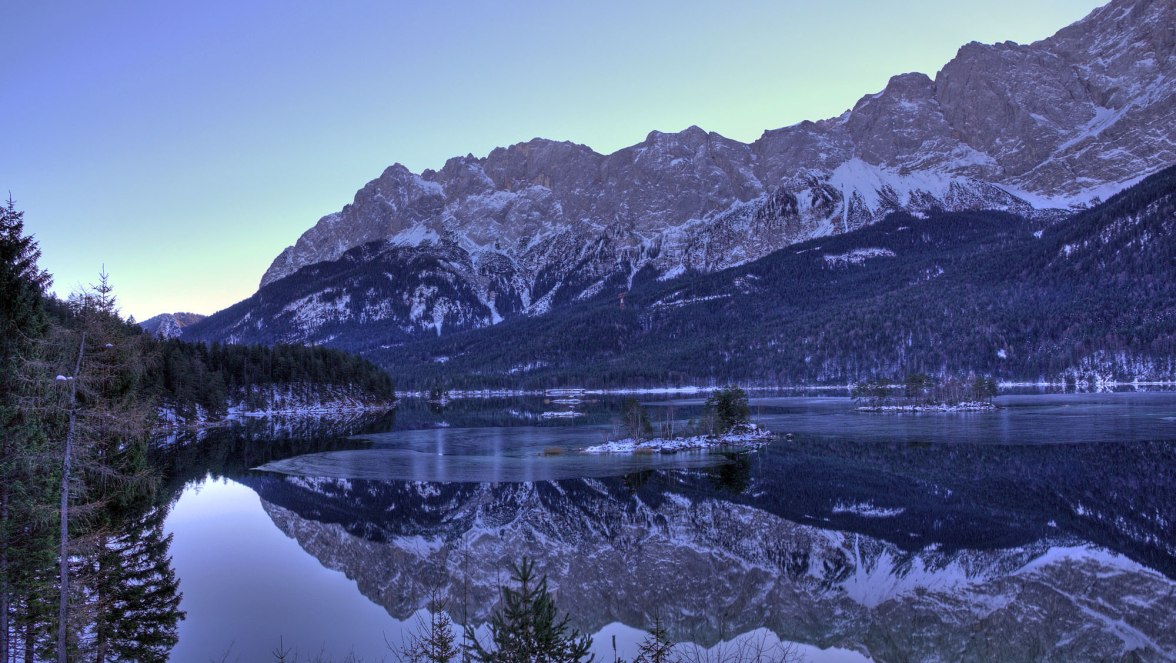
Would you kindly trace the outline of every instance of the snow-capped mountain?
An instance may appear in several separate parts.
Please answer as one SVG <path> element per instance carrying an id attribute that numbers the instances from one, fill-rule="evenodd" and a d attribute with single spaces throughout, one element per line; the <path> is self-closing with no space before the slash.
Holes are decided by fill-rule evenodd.
<path id="1" fill-rule="evenodd" d="M 178 312 L 160 314 L 138 324 L 145 332 L 165 339 L 178 338 L 182 336 L 184 329 L 206 318 L 207 316 L 195 313 Z"/>
<path id="2" fill-rule="evenodd" d="M 270 306 L 239 305 L 217 315 L 215 336 L 231 340 L 330 342 L 339 323 L 365 324 L 392 344 L 407 336 L 492 325 L 509 316 L 541 314 L 562 303 L 625 293 L 636 280 L 664 279 L 688 272 L 707 272 L 742 264 L 799 241 L 854 230 L 896 211 L 991 209 L 1045 217 L 1104 198 L 1176 160 L 1176 0 L 1116 0 L 1047 39 L 1031 44 L 968 44 L 932 78 L 920 73 L 901 74 L 838 117 L 768 131 L 748 145 L 693 126 L 679 133 L 651 132 L 643 142 L 604 156 L 583 145 L 539 139 L 494 150 L 482 159 L 467 154 L 418 175 L 396 164 L 358 191 L 352 204 L 325 217 L 276 258 L 263 277 L 258 296 Z M 280 334 L 265 330 L 276 320 L 283 320 Z"/>

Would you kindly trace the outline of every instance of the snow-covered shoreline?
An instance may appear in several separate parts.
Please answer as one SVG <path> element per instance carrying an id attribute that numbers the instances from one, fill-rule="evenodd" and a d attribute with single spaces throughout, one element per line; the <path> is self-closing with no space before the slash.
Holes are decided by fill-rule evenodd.
<path id="1" fill-rule="evenodd" d="M 257 419 L 306 419 L 328 417 L 347 417 L 390 410 L 396 407 L 396 401 L 370 397 L 354 389 L 334 386 L 292 385 L 284 387 L 254 387 L 247 393 L 240 393 L 228 401 L 223 415 L 215 416 L 199 405 L 185 416 L 178 413 L 174 405 L 166 404 L 157 408 L 156 432 L 162 434 L 172 431 L 209 429 Z"/>
<path id="2" fill-rule="evenodd" d="M 858 407 L 857 411 L 873 413 L 919 413 L 923 412 L 938 413 L 995 411 L 998 407 L 990 402 L 961 402 L 963 403 L 913 404 L 862 406 Z"/>
<path id="3" fill-rule="evenodd" d="M 746 424 L 737 427 L 730 432 L 720 435 L 700 435 L 684 437 L 662 438 L 654 438 L 643 440 L 629 438 L 614 440 L 584 448 L 583 453 L 594 454 L 670 453 L 679 451 L 702 450 L 735 447 L 753 449 L 759 448 L 771 442 L 776 437 L 774 433 L 755 424 Z"/>
<path id="4" fill-rule="evenodd" d="M 454 390 L 446 392 L 447 399 L 509 398 L 531 396 L 541 396 L 567 398 L 586 396 L 619 395 L 677 395 L 688 396 L 709 394 L 720 387 L 710 386 L 664 386 L 666 387 L 531 389 L 506 389 Z M 1078 383 L 1077 393 L 1092 393 L 1123 388 L 1176 388 L 1176 380 L 1134 380 L 1130 381 L 1101 381 L 1094 384 L 1083 382 Z M 828 392 L 843 392 L 847 395 L 853 391 L 854 384 L 826 384 L 770 386 L 742 386 L 745 391 L 753 393 Z M 1075 383 L 1058 380 L 1048 381 L 1001 381 L 996 384 L 1001 390 L 1030 388 L 1056 390 L 1059 394 L 1075 392 Z M 423 391 L 398 392 L 398 398 L 415 399 L 429 397 L 428 393 Z M 904 385 L 896 383 L 888 386 L 898 389 Z"/>

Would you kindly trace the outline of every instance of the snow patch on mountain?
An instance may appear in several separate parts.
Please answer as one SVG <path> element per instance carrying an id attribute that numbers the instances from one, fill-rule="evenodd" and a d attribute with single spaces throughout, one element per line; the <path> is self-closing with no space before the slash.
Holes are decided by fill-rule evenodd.
<path id="1" fill-rule="evenodd" d="M 828 267 L 842 267 L 850 265 L 862 265 L 867 259 L 887 257 L 895 257 L 896 253 L 892 250 L 884 248 L 875 247 L 861 248 L 840 254 L 823 254 L 822 257 Z"/>

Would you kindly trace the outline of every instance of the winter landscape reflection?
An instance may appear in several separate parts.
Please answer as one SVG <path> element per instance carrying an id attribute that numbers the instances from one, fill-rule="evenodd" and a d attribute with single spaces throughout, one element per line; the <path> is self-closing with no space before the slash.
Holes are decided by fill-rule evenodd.
<path id="1" fill-rule="evenodd" d="M 348 440 L 339 427 L 316 439 L 313 428 L 220 432 L 211 444 L 215 464 L 183 457 L 188 446 L 177 440 L 170 459 L 178 497 L 167 522 L 186 615 L 173 661 L 266 660 L 280 642 L 307 658 L 396 660 L 390 648 L 412 631 L 433 593 L 443 595 L 456 622 L 484 623 L 514 562 L 533 557 L 578 629 L 593 634 L 598 661 L 629 657 L 656 617 L 698 656 L 718 660 L 749 640 L 804 660 L 1117 660 L 1130 653 L 1142 660 L 1167 660 L 1176 654 L 1176 394 L 1002 395 L 997 412 L 869 416 L 845 398 L 764 398 L 752 400 L 757 419 L 781 435 L 767 448 L 744 454 L 673 454 L 642 459 L 586 458 L 575 451 L 607 435 L 620 405 L 613 397 L 563 407 L 536 399 L 462 401 L 440 408 L 405 400 L 395 417 Z M 650 418 L 685 421 L 697 414 L 697 400 L 649 400 Z M 541 418 L 551 411 L 576 411 L 580 416 Z"/>

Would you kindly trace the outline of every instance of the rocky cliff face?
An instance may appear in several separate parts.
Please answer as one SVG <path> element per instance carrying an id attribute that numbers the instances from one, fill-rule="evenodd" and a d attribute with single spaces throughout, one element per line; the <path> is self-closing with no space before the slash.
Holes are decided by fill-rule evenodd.
<path id="1" fill-rule="evenodd" d="M 339 316 L 415 333 L 490 325 L 510 315 L 540 314 L 565 301 L 622 294 L 637 280 L 716 270 L 747 262 L 800 240 L 857 229 L 895 211 L 998 209 L 1030 215 L 1085 205 L 1176 161 L 1176 0 L 1116 0 L 1049 38 L 1031 45 L 968 43 L 933 79 L 919 73 L 896 75 L 880 93 L 866 96 L 840 117 L 769 131 L 749 145 L 694 127 L 675 134 L 653 132 L 641 143 L 604 156 L 583 145 L 539 139 L 495 150 L 483 158 L 452 158 L 439 170 L 415 174 L 396 164 L 358 191 L 352 204 L 322 219 L 276 258 L 261 280 L 262 291 L 307 266 L 336 260 L 366 244 L 365 256 L 394 263 L 381 287 L 344 278 L 329 287 L 299 286 L 297 296 L 335 302 L 347 297 Z M 405 248 L 434 256 L 453 295 L 406 275 Z M 237 312 L 218 322 L 219 336 L 253 341 L 266 321 Z M 331 335 L 312 323 L 275 340 L 324 341 Z M 274 289 L 270 299 L 295 299 Z"/>
<path id="2" fill-rule="evenodd" d="M 179 338 L 183 333 L 184 329 L 208 317 L 197 313 L 178 312 L 160 314 L 138 324 L 146 332 L 164 339 Z"/>

